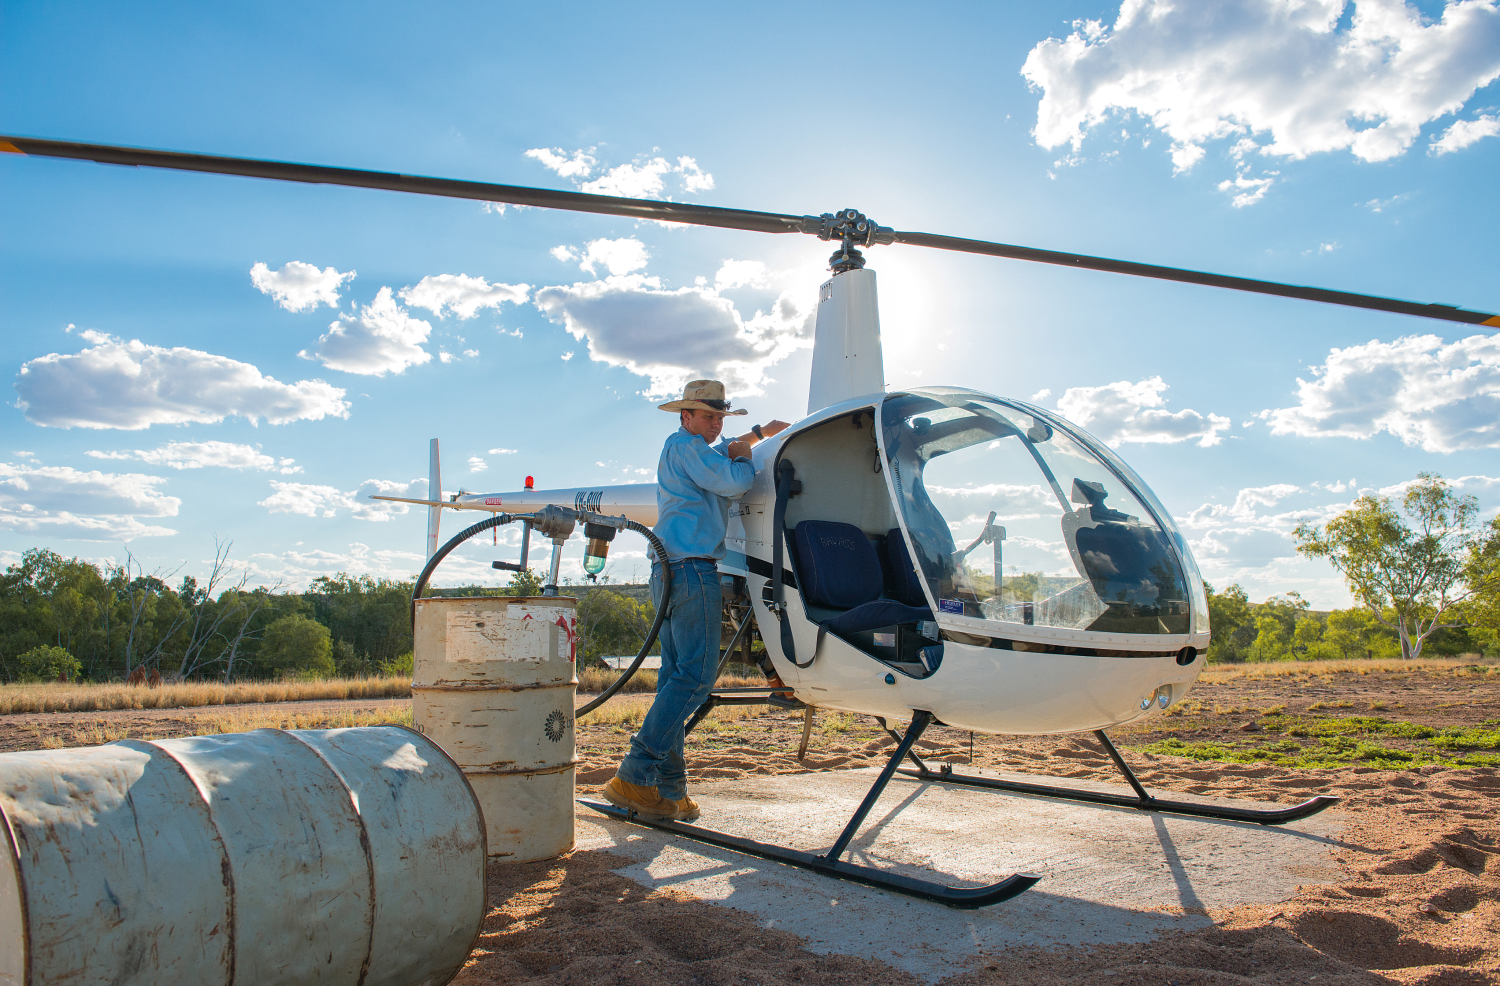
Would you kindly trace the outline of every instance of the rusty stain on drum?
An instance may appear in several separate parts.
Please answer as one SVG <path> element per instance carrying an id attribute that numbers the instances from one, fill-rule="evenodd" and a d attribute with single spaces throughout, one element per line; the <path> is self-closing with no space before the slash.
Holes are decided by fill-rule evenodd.
<path id="1" fill-rule="evenodd" d="M 520 862 L 548 858 L 570 850 L 574 842 L 573 792 L 577 761 L 573 710 L 576 690 L 576 601 L 567 597 L 430 597 L 417 601 L 413 677 L 413 726 L 442 746 L 460 765 L 473 786 L 485 814 L 491 857 Z"/>

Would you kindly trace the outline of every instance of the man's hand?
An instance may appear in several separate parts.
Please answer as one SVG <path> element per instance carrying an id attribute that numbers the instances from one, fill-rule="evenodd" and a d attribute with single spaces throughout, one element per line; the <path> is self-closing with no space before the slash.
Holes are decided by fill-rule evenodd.
<path id="1" fill-rule="evenodd" d="M 737 440 L 730 443 L 726 450 L 727 457 L 731 459 L 744 458 L 749 458 L 751 455 L 750 445 L 744 441 Z"/>
<path id="2" fill-rule="evenodd" d="M 785 430 L 789 425 L 787 422 L 779 420 L 773 420 L 761 426 L 761 430 L 763 435 L 768 438 L 773 436 Z"/>

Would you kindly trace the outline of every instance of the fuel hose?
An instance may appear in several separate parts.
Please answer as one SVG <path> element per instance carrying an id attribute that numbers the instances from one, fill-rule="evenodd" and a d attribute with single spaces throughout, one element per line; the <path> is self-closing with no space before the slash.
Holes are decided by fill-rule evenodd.
<path id="1" fill-rule="evenodd" d="M 413 591 L 411 606 L 412 626 L 415 631 L 416 605 L 436 568 L 447 555 L 465 541 L 485 531 L 520 520 L 531 519 L 532 515 L 526 514 L 515 515 L 500 513 L 467 528 L 448 541 L 430 558 L 419 576 Z M 575 719 L 588 714 L 619 692 L 637 671 L 656 642 L 668 606 L 657 606 L 656 615 L 643 644 L 632 662 L 611 685 L 592 701 L 575 710 Z M 650 543 L 657 557 L 663 559 L 667 557 L 665 547 L 650 529 L 634 521 L 625 521 L 625 527 L 645 537 Z M 665 604 L 671 597 L 671 566 L 662 564 L 662 598 Z"/>

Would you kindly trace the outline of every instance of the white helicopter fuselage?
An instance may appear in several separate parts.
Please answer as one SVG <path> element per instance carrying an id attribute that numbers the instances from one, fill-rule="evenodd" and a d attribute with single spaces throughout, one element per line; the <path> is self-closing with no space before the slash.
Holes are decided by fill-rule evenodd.
<path id="1" fill-rule="evenodd" d="M 941 633 L 941 660 L 936 669 L 913 675 L 910 664 L 893 664 L 833 633 L 822 633 L 795 586 L 787 585 L 784 611 L 800 666 L 783 649 L 778 616 L 771 608 L 777 467 L 783 459 L 793 460 L 804 490 L 788 504 L 784 521 L 788 530 L 803 519 L 852 524 L 871 538 L 901 537 L 914 558 L 920 547 L 903 512 L 879 423 L 882 409 L 893 396 L 885 390 L 874 271 L 859 269 L 837 274 L 820 289 L 808 416 L 752 449 L 756 478 L 751 490 L 731 504 L 721 574 L 742 577 L 767 654 L 784 682 L 808 705 L 903 720 L 922 709 L 948 725 L 983 733 L 1052 734 L 1106 729 L 1161 712 L 1184 697 L 1204 667 L 1208 636 L 1206 602 L 1173 623 L 1183 632 L 1120 632 L 1032 621 L 1028 602 L 1025 621 L 1008 610 L 961 608 L 926 592 L 935 622 Z M 429 555 L 435 549 L 439 508 L 525 514 L 553 504 L 619 516 L 653 527 L 657 517 L 655 484 L 457 495 L 451 500 L 407 501 L 430 506 Z M 1199 580 L 1186 545 L 1149 492 L 1138 488 L 1131 503 L 1175 540 L 1177 557 L 1189 581 Z M 1096 527 L 1087 510 L 1062 502 L 1063 529 Z M 1118 460 L 1111 460 L 1118 504 L 1139 483 Z M 1007 406 L 1067 429 L 1077 443 L 1093 441 L 1047 412 L 1010 402 Z M 1103 510 L 1101 497 L 1093 515 L 1138 522 L 1139 517 Z M 797 564 L 786 549 L 780 564 L 795 583 Z M 441 490 L 434 443 L 431 489 Z M 1044 465 L 1043 469 L 1061 501 L 1065 491 Z M 1075 563 L 1081 555 L 1073 540 L 1067 540 Z M 997 567 L 993 577 L 997 600 L 1001 577 Z"/>

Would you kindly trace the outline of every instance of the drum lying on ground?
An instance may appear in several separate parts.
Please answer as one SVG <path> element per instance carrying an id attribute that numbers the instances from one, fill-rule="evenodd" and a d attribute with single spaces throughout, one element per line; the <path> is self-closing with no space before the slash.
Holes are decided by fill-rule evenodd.
<path id="1" fill-rule="evenodd" d="M 0 755 L 0 835 L 6 842 L 0 864 L 0 986 L 124 984 L 341 984 L 375 986 L 446 983 L 459 971 L 478 934 L 485 910 L 484 827 L 477 802 L 462 774 L 438 746 L 412 730 L 393 726 L 329 730 L 277 730 Z"/>

